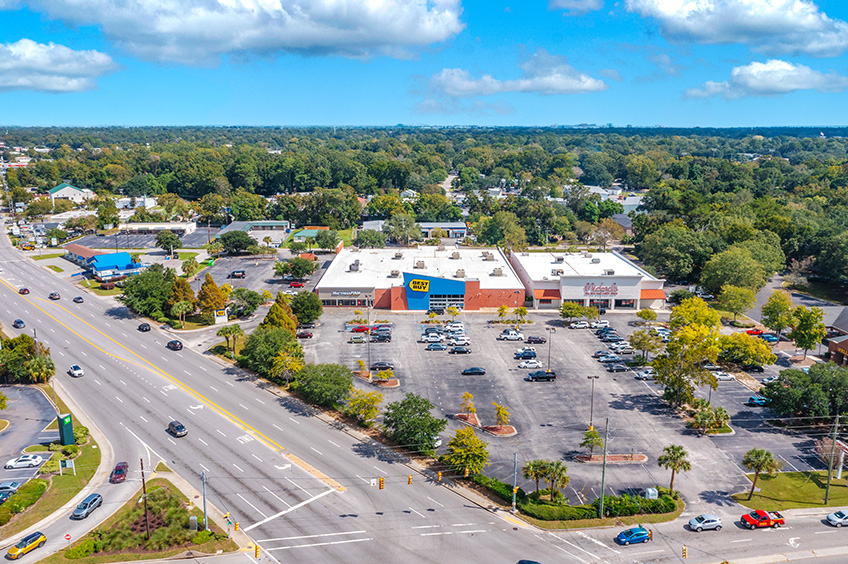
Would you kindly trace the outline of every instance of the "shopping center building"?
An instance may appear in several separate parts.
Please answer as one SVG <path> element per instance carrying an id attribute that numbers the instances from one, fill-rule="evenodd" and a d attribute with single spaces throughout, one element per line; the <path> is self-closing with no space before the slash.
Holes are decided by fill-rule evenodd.
<path id="1" fill-rule="evenodd" d="M 506 305 L 510 307 L 523 306 L 525 301 L 525 287 L 516 275 L 503 252 L 497 249 L 431 246 L 418 248 L 360 249 L 353 247 L 343 249 L 335 258 L 317 285 L 315 290 L 325 306 L 348 306 L 398 310 L 424 310 L 454 306 L 469 311 Z"/>
<path id="2" fill-rule="evenodd" d="M 594 253 L 553 253 L 525 252 L 511 254 L 509 261 L 526 290 L 528 298 L 532 298 L 533 309 L 550 309 L 559 308 L 563 302 L 575 302 L 585 306 L 611 311 L 620 309 L 635 310 L 650 308 L 657 309 L 664 307 L 666 298 L 663 288 L 664 280 L 656 278 L 616 252 Z"/>

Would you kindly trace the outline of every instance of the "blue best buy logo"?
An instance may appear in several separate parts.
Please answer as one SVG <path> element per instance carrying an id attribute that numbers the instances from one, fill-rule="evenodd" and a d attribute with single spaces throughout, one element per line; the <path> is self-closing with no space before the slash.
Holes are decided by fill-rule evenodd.
<path id="1" fill-rule="evenodd" d="M 420 292 L 428 292 L 429 290 L 430 280 L 414 279 L 410 281 L 409 286 L 410 290 Z"/>

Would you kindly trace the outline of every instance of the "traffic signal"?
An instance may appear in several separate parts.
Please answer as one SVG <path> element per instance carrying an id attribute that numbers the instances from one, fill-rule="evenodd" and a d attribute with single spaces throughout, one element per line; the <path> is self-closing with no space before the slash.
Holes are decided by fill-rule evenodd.
<path id="1" fill-rule="evenodd" d="M 685 558 L 683 559 L 688 558 L 688 549 L 686 545 L 683 545 L 682 550 L 682 557 Z"/>
<path id="2" fill-rule="evenodd" d="M 465 467 L 464 472 L 464 477 L 467 478 L 469 474 L 469 470 L 468 467 Z"/>
<path id="3" fill-rule="evenodd" d="M 650 541 L 654 540 L 652 538 L 652 530 L 649 529 L 648 532 L 648 536 Z"/>
<path id="4" fill-rule="evenodd" d="M 254 548 L 255 554 L 255 558 L 258 559 L 260 554 L 260 547 L 257 543 Z"/>
<path id="5" fill-rule="evenodd" d="M 442 472 L 440 471 L 438 472 L 437 473 L 437 481 L 440 482 L 441 482 L 442 478 Z"/>
<path id="6" fill-rule="evenodd" d="M 239 523 L 237 522 L 236 521 L 234 525 L 235 531 L 239 531 Z"/>
<path id="7" fill-rule="evenodd" d="M 380 490 L 384 489 L 384 479 L 385 478 L 381 477 L 379 479 L 379 488 Z"/>
<path id="8" fill-rule="evenodd" d="M 513 493 L 516 494 L 517 494 L 517 493 L 519 489 L 519 487 L 514 487 L 513 489 Z"/>
<path id="9" fill-rule="evenodd" d="M 408 478 L 408 485 L 411 485 L 413 480 L 413 475 L 409 475 Z"/>

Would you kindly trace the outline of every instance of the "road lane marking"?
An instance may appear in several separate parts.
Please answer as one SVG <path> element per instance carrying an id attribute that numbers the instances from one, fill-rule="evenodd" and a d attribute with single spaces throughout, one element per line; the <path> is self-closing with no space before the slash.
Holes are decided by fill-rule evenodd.
<path id="1" fill-rule="evenodd" d="M 211 471 L 201 463 L 198 464 L 206 471 L 209 472 Z"/>
<path id="2" fill-rule="evenodd" d="M 169 437 L 168 438 L 168 439 L 172 444 L 176 446 L 176 442 L 174 441 Z"/>
<path id="3" fill-rule="evenodd" d="M 238 466 L 234 463 L 231 464 L 238 470 L 243 473 L 244 473 L 244 470 L 243 470 Z"/>
<path id="4" fill-rule="evenodd" d="M 337 536 L 368 533 L 366 530 L 357 530 L 359 531 L 339 532 L 310 535 L 306 535 L 287 537 L 283 537 L 263 539 L 255 541 L 258 543 L 272 542 L 292 540 L 298 540 L 312 538 L 323 538 Z"/>
<path id="5" fill-rule="evenodd" d="M 247 527 L 243 529 L 246 532 L 254 528 L 262 525 L 270 521 L 308 504 L 338 490 L 334 489 L 325 490 L 325 491 L 286 509 L 263 520 Z"/>
<path id="6" fill-rule="evenodd" d="M 817 535 L 820 534 L 830 534 L 840 532 L 836 530 L 832 530 L 830 531 L 821 531 L 815 532 L 813 533 Z"/>
<path id="7" fill-rule="evenodd" d="M 454 533 L 452 532 L 436 532 L 432 533 L 421 533 L 420 536 L 432 536 L 447 535 L 451 535 Z"/>
<path id="8" fill-rule="evenodd" d="M 372 465 L 377 471 L 385 475 L 387 475 L 387 472 L 373 465 Z"/>
<path id="9" fill-rule="evenodd" d="M 328 439 L 328 442 L 339 448 L 341 448 L 340 445 L 337 444 L 331 440 Z"/>
<path id="10" fill-rule="evenodd" d="M 313 447 L 310 447 L 310 449 L 314 451 L 320 455 L 323 456 L 323 454 L 319 451 Z"/>
<path id="11" fill-rule="evenodd" d="M 226 384 L 232 387 L 234 387 L 234 384 L 228 381 L 226 381 Z"/>
<path id="12" fill-rule="evenodd" d="M 262 516 L 263 518 L 267 519 L 267 516 L 260 510 L 240 494 L 235 494 Z"/>
<path id="13" fill-rule="evenodd" d="M 65 356 L 63 352 L 62 351 L 58 351 L 57 349 L 57 351 L 61 356 Z"/>
<path id="14" fill-rule="evenodd" d="M 285 479 L 290 483 L 308 495 L 309 495 L 310 492 L 289 478 L 287 476 Z"/>
<path id="15" fill-rule="evenodd" d="M 578 530 L 578 534 L 584 538 L 598 545 L 608 549 L 612 551 L 617 554 L 620 554 L 620 551 L 617 550 L 594 538 L 590 537 L 583 532 Z"/>
<path id="16" fill-rule="evenodd" d="M 203 439 L 198 437 L 198 440 L 206 446 L 209 446 L 208 443 L 206 443 Z"/>
<path id="17" fill-rule="evenodd" d="M 300 422 L 296 421 L 294 418 L 290 417 L 288 418 L 293 421 L 295 423 L 299 425 L 300 425 Z"/>
<path id="18" fill-rule="evenodd" d="M 122 399 L 121 398 L 116 396 L 116 398 L 120 403 L 124 403 Z"/>
<path id="19" fill-rule="evenodd" d="M 98 381 L 100 380 L 95 379 L 94 382 L 98 385 L 103 385 Z"/>
<path id="20" fill-rule="evenodd" d="M 442 526 L 440 525 L 423 525 L 419 526 L 415 526 L 411 527 L 413 529 L 421 529 L 438 528 Z"/>
<path id="21" fill-rule="evenodd" d="M 215 387 L 211 386 L 210 387 L 213 391 L 217 393 L 218 391 Z"/>
<path id="22" fill-rule="evenodd" d="M 361 539 L 354 539 L 342 541 L 338 541 L 322 543 L 309 544 L 289 546 L 287 547 L 280 547 L 268 549 L 264 549 L 268 552 L 283 550 L 287 550 L 295 548 L 315 547 L 335 545 L 361 542 L 374 540 L 372 538 L 365 538 Z"/>
<path id="23" fill-rule="evenodd" d="M 290 504 L 281 498 L 271 490 L 267 488 L 267 487 L 263 485 L 262 487 L 270 494 L 288 507 L 290 508 L 291 506 Z"/>
<path id="24" fill-rule="evenodd" d="M 146 423 L 148 423 L 148 420 L 144 418 L 144 417 L 140 415 L 139 417 Z"/>
<path id="25" fill-rule="evenodd" d="M 240 403 L 239 402 L 239 406 L 246 410 L 250 409 L 248 408 L 242 404 Z"/>
<path id="26" fill-rule="evenodd" d="M 124 380 L 119 380 L 122 384 L 126 386 L 127 385 L 126 382 L 122 381 Z"/>
<path id="27" fill-rule="evenodd" d="M 421 517 L 426 519 L 426 516 L 417 511 L 411 507 L 409 507 L 410 510 Z"/>
<path id="28" fill-rule="evenodd" d="M 264 405 L 265 403 L 265 402 L 257 397 L 253 399 L 255 399 L 260 403 Z"/>
<path id="29" fill-rule="evenodd" d="M 147 349 L 147 348 L 144 344 L 140 343 L 139 342 L 139 346 L 140 346 L 145 349 Z"/>
<path id="30" fill-rule="evenodd" d="M 470 530 L 466 531 L 456 531 L 456 534 L 467 534 L 478 533 L 482 533 L 489 532 L 486 530 Z"/>
<path id="31" fill-rule="evenodd" d="M 79 352 L 84 356 L 88 356 L 84 351 L 80 350 Z"/>
<path id="32" fill-rule="evenodd" d="M 635 552 L 631 554 L 633 555 L 642 555 L 658 553 L 665 552 L 664 550 L 654 550 L 653 551 L 649 551 Z"/>
<path id="33" fill-rule="evenodd" d="M 428 499 L 434 503 L 440 506 L 441 507 L 445 507 L 444 505 L 435 500 L 428 496 L 427 499 Z"/>
<path id="34" fill-rule="evenodd" d="M 143 396 L 142 395 L 142 399 L 147 402 L 150 403 L 150 400 L 147 398 Z"/>
<path id="35" fill-rule="evenodd" d="M 371 483 L 366 479 L 358 475 L 354 475 L 358 478 L 367 484 Z"/>
<path id="36" fill-rule="evenodd" d="M 187 375 L 191 375 L 191 374 L 188 370 L 183 369 L 184 373 L 189 374 Z"/>
<path id="37" fill-rule="evenodd" d="M 263 462 L 261 458 L 256 455 L 252 453 L 251 454 L 252 456 L 257 459 L 260 463 Z"/>
<path id="38" fill-rule="evenodd" d="M 271 424 L 274 425 L 272 426 L 279 430 L 284 432 L 284 430 L 275 424 Z"/>
<path id="39" fill-rule="evenodd" d="M 753 540 L 749 538 L 747 539 L 741 539 L 729 541 L 730 543 L 749 542 Z"/>
<path id="40" fill-rule="evenodd" d="M 217 432 L 221 435 L 225 437 L 227 436 L 221 431 L 216 429 Z"/>
<path id="41" fill-rule="evenodd" d="M 101 364 L 99 364 L 99 366 L 102 370 L 106 370 L 104 366 Z"/>

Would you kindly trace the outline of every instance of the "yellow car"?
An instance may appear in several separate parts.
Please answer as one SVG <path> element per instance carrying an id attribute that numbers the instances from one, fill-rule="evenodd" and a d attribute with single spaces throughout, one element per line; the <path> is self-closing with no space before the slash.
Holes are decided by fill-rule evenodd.
<path id="1" fill-rule="evenodd" d="M 36 532 L 26 537 L 11 548 L 7 554 L 7 558 L 11 559 L 15 559 L 19 558 L 33 550 L 41 547 L 46 543 L 46 538 L 44 534 L 40 532 Z"/>

